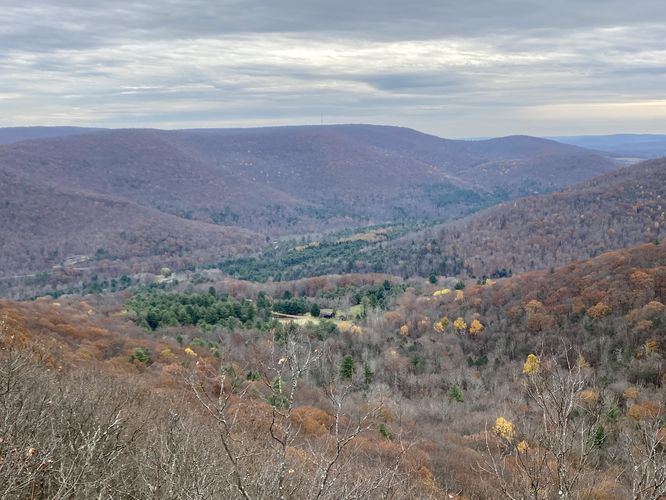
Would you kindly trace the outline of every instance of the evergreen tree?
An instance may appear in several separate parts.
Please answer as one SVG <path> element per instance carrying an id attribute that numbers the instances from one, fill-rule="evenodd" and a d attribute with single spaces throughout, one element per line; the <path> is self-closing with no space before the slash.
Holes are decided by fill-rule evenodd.
<path id="1" fill-rule="evenodd" d="M 350 355 L 346 355 L 343 359 L 341 364 L 340 371 L 340 376 L 344 379 L 351 380 L 355 371 L 355 363 L 353 357 Z"/>
<path id="2" fill-rule="evenodd" d="M 461 389 L 456 385 L 452 385 L 449 389 L 447 393 L 449 399 L 457 402 L 462 403 L 464 400 L 463 393 Z"/>

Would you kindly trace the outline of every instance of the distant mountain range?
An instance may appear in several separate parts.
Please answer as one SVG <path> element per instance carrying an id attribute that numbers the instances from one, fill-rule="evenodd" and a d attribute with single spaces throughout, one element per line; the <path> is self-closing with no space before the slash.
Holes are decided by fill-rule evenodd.
<path id="1" fill-rule="evenodd" d="M 68 136 L 77 135 L 99 131 L 105 129 L 97 128 L 71 127 L 10 127 L 6 128 L 0 128 L 0 144 L 10 144 L 26 140 L 43 139 Z"/>
<path id="2" fill-rule="evenodd" d="M 648 134 L 616 134 L 614 135 L 598 135 L 568 136 L 550 137 L 550 139 L 569 144 L 601 152 L 605 152 L 617 157 L 641 158 L 648 159 L 662 157 L 666 156 L 666 135 Z"/>
<path id="3" fill-rule="evenodd" d="M 558 190 L 617 168 L 615 162 L 582 148 L 533 137 L 517 136 L 479 141 L 447 140 L 404 128 L 361 125 L 339 125 L 250 129 L 160 130 L 108 130 L 68 128 L 0 129 L 0 142 L 11 143 L 0 146 L 0 175 L 4 191 L 0 209 L 2 232 L 0 236 L 0 276 L 50 269 L 73 255 L 101 256 L 111 260 L 154 255 L 180 256 L 187 254 L 216 258 L 272 237 L 399 220 L 455 218 L 515 197 Z"/>

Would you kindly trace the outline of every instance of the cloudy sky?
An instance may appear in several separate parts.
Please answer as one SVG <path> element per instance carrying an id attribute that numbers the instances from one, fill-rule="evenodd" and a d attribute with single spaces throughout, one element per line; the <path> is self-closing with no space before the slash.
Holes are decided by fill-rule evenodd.
<path id="1" fill-rule="evenodd" d="M 666 133 L 666 3 L 662 0 L 399 0 L 149 0 L 0 0 L 0 126 L 55 124 L 169 128 L 247 126 L 324 123 L 370 123 L 406 126 L 447 137 L 495 136 L 512 134 L 561 135 L 625 132 Z"/>

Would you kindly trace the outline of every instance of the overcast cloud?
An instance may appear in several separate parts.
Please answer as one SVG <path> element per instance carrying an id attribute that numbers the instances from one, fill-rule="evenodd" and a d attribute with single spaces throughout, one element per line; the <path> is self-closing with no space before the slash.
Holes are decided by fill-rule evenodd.
<path id="1" fill-rule="evenodd" d="M 117 0 L 0 0 L 0 126 L 31 125 L 78 125 L 173 128 L 321 123 L 375 123 L 407 126 L 446 137 L 493 136 L 520 133 L 543 135 L 631 132 L 666 133 L 666 1 L 553 1 L 483 1 L 303 0 L 155 0 L 148 2 Z"/>

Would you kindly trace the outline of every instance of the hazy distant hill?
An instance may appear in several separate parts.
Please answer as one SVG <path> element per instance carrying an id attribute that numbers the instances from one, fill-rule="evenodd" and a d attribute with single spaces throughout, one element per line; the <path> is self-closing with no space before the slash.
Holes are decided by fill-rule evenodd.
<path id="1" fill-rule="evenodd" d="M 608 152 L 615 156 L 619 156 L 643 158 L 656 158 L 666 156 L 666 135 L 644 134 L 616 134 L 614 135 L 570 136 L 556 137 L 552 137 L 552 139 L 565 143 L 604 152 Z"/>
<path id="2" fill-rule="evenodd" d="M 115 259 L 137 256 L 183 255 L 190 252 L 214 256 L 242 241 L 258 241 L 257 231 L 268 236 L 291 235 L 396 220 L 458 217 L 518 195 L 555 190 L 617 167 L 613 162 L 583 149 L 531 137 L 511 137 L 482 141 L 450 141 L 403 128 L 358 125 L 174 131 L 146 130 L 105 130 L 75 135 L 62 135 L 82 129 L 49 130 L 60 137 L 34 139 L 0 146 L 0 171 L 4 177 L 4 200 L 0 207 L 2 224 L 0 276 L 42 270 L 65 261 L 70 254 L 97 252 Z M 228 228 L 233 225 L 256 231 L 253 235 Z M 47 131 L 34 129 L 33 138 Z M 126 238 L 133 233 L 140 241 Z"/>
<path id="3" fill-rule="evenodd" d="M 0 205 L 0 218 L 2 230 L 0 234 L 0 277 L 16 276 L 50 269 L 76 257 L 86 262 L 79 267 L 99 265 L 100 260 L 119 260 L 125 264 L 128 258 L 161 256 L 165 260 L 175 257 L 186 257 L 192 261 L 229 255 L 258 243 L 258 237 L 246 230 L 186 220 L 124 200 L 85 191 L 76 191 L 39 182 L 0 166 L 0 182 L 4 195 Z"/>
<path id="4" fill-rule="evenodd" d="M 0 164 L 50 183 L 73 189 L 84 189 L 122 198 L 181 217 L 223 224 L 235 224 L 254 229 L 293 233 L 403 218 L 457 217 L 514 196 L 556 190 L 615 168 L 612 162 L 586 150 L 546 140 L 526 137 L 510 137 L 485 141 L 451 141 L 401 128 L 358 125 L 340 126 L 175 131 L 141 130 L 117 130 L 23 142 L 0 148 Z"/>
<path id="5" fill-rule="evenodd" d="M 666 159 L 648 161 L 607 174 L 562 192 L 520 199 L 499 205 L 464 219 L 446 224 L 421 236 L 421 242 L 416 246 L 412 244 L 414 236 L 396 241 L 394 245 L 408 253 L 413 261 L 420 263 L 419 272 L 426 273 L 432 270 L 445 274 L 452 271 L 442 262 L 463 262 L 467 272 L 475 276 L 490 275 L 501 270 L 524 271 L 563 265 L 573 260 L 595 256 L 603 252 L 657 240 L 663 236 L 666 222 Z"/>
<path id="6" fill-rule="evenodd" d="M 25 140 L 42 139 L 67 136 L 78 135 L 99 131 L 104 129 L 96 128 L 72 127 L 10 127 L 6 128 L 0 128 L 0 144 L 9 144 Z"/>
<path id="7" fill-rule="evenodd" d="M 340 125 L 320 127 L 291 127 L 226 130 L 194 130 L 181 133 L 187 141 L 215 161 L 223 161 L 227 168 L 246 172 L 258 181 L 277 186 L 294 194 L 307 196 L 309 192 L 300 183 L 307 184 L 307 179 L 293 179 L 294 174 L 308 175 L 312 182 L 319 182 L 330 190 L 355 190 L 361 193 L 396 189 L 400 191 L 407 186 L 429 187 L 428 194 L 455 186 L 483 192 L 503 191 L 512 196 L 553 190 L 574 184 L 613 169 L 616 164 L 590 151 L 544 139 L 524 136 L 515 136 L 479 141 L 448 140 L 404 128 L 363 125 Z M 325 191 L 317 196 L 327 196 Z"/>
<path id="8" fill-rule="evenodd" d="M 70 189 L 82 189 L 130 200 L 136 203 L 185 218 L 193 218 L 210 222 L 216 212 L 232 206 L 234 212 L 253 213 L 272 203 L 288 206 L 299 202 L 276 190 L 257 184 L 251 180 L 217 168 L 194 150 L 177 142 L 169 133 L 147 129 L 135 130 L 115 130 L 92 134 L 24 142 L 0 148 L 0 165 L 4 165 L 56 186 L 64 186 Z M 232 219 L 220 223 L 234 223 Z"/>

